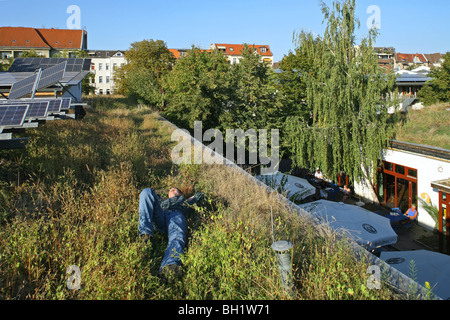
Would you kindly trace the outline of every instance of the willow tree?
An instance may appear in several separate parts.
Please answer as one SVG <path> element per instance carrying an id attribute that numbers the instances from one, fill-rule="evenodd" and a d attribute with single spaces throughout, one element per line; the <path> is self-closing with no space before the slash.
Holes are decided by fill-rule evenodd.
<path id="1" fill-rule="evenodd" d="M 382 149 L 386 147 L 393 135 L 394 121 L 388 113 L 388 107 L 392 102 L 389 98 L 394 86 L 395 77 L 379 66 L 372 46 L 378 33 L 373 28 L 357 45 L 355 32 L 359 27 L 359 22 L 355 14 L 355 0 L 346 0 L 342 2 L 334 2 L 331 9 L 322 1 L 322 9 L 326 28 L 322 37 L 303 31 L 296 35 L 297 46 L 310 57 L 311 71 L 303 75 L 306 88 L 306 103 L 309 113 L 307 117 L 290 117 L 286 123 L 286 130 L 293 155 L 293 161 L 301 167 L 312 168 L 319 167 L 329 177 L 335 178 L 343 170 L 350 178 L 360 182 L 371 178 L 374 165 L 380 157 Z"/>

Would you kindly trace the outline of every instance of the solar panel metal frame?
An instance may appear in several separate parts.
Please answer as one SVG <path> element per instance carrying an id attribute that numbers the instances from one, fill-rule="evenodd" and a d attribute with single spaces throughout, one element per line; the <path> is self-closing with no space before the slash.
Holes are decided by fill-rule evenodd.
<path id="1" fill-rule="evenodd" d="M 38 74 L 33 74 L 33 75 L 17 82 L 13 83 L 8 96 L 8 99 L 17 99 L 33 93 L 33 92 Z"/>
<path id="2" fill-rule="evenodd" d="M 26 116 L 29 110 L 29 104 L 20 104 L 16 105 L 7 104 L 3 105 L 0 105 L 0 128 L 11 127 L 18 127 L 22 126 L 25 121 Z M 9 121 L 4 118 L 9 117 Z M 2 111 L 4 112 L 2 116 Z M 8 111 L 10 115 L 8 116 Z M 16 122 L 13 122 L 13 118 L 14 120 Z"/>
<path id="3" fill-rule="evenodd" d="M 39 79 L 36 89 L 37 90 L 50 86 L 56 83 L 61 80 L 64 76 L 67 63 L 66 60 L 65 62 L 49 67 L 43 70 Z"/>

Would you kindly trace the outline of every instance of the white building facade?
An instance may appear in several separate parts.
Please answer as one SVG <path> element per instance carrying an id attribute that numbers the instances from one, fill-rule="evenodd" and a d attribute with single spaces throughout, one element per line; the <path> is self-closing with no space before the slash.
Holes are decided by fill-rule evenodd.
<path id="1" fill-rule="evenodd" d="M 114 73 L 116 69 L 122 66 L 127 63 L 125 56 L 125 51 L 98 50 L 96 51 L 90 51 L 88 56 L 92 59 L 91 62 L 91 72 L 95 74 L 92 84 L 95 88 L 95 95 L 105 95 L 114 94 L 115 87 L 114 80 Z"/>
<path id="2" fill-rule="evenodd" d="M 433 182 L 450 178 L 450 150 L 413 144 L 400 143 L 402 145 L 396 145 L 392 148 L 385 150 L 383 155 L 384 165 L 385 188 L 386 194 L 384 200 L 388 203 L 390 201 L 400 207 L 402 202 L 409 207 L 413 203 L 418 204 L 419 214 L 418 219 L 419 223 L 430 228 L 436 228 L 436 223 L 428 213 L 421 207 L 419 199 L 420 198 L 438 208 L 440 205 L 439 190 L 432 186 Z M 449 217 L 445 215 L 440 217 L 440 220 L 445 220 Z M 400 194 L 404 189 L 404 195 Z M 391 201 L 395 199 L 396 203 Z M 393 168 L 391 164 L 395 165 Z"/>

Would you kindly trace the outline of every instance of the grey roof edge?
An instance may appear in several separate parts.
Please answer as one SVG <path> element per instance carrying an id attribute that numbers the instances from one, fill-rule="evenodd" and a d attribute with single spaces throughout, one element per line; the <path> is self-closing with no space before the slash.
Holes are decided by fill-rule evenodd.
<path id="1" fill-rule="evenodd" d="M 450 160 L 450 150 L 444 148 L 426 145 L 419 144 L 408 142 L 396 140 L 391 140 L 389 147 L 392 148 L 401 150 L 415 153 L 423 155 L 430 156 L 447 160 Z"/>

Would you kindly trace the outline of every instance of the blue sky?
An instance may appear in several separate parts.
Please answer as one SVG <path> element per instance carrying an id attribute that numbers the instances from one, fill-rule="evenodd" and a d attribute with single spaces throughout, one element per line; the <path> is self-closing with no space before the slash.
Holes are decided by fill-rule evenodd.
<path id="1" fill-rule="evenodd" d="M 148 39 L 156 39 L 165 41 L 169 48 L 188 48 L 194 45 L 207 49 L 211 43 L 243 43 L 268 44 L 274 54 L 275 61 L 281 60 L 283 56 L 295 47 L 292 40 L 294 31 L 309 30 L 320 35 L 324 32 L 323 19 L 318 0 L 230 0 L 226 1 L 208 0 L 137 1 L 69 0 L 41 0 L 37 1 L 11 0 L 0 0 L 1 26 L 16 26 L 58 28 L 66 28 L 69 15 L 66 9 L 71 5 L 79 6 L 81 13 L 81 24 L 88 32 L 88 49 L 119 49 L 126 50 L 132 42 Z M 430 53 L 450 51 L 450 20 L 448 16 L 450 9 L 450 2 L 446 0 L 357 0 L 357 15 L 361 23 L 358 35 L 364 35 L 368 33 L 367 21 L 375 12 L 366 13 L 370 5 L 377 5 L 380 11 L 380 33 L 376 46 L 394 46 L 398 52 L 411 53 Z M 326 4 L 331 4 L 331 0 L 325 0 Z"/>

